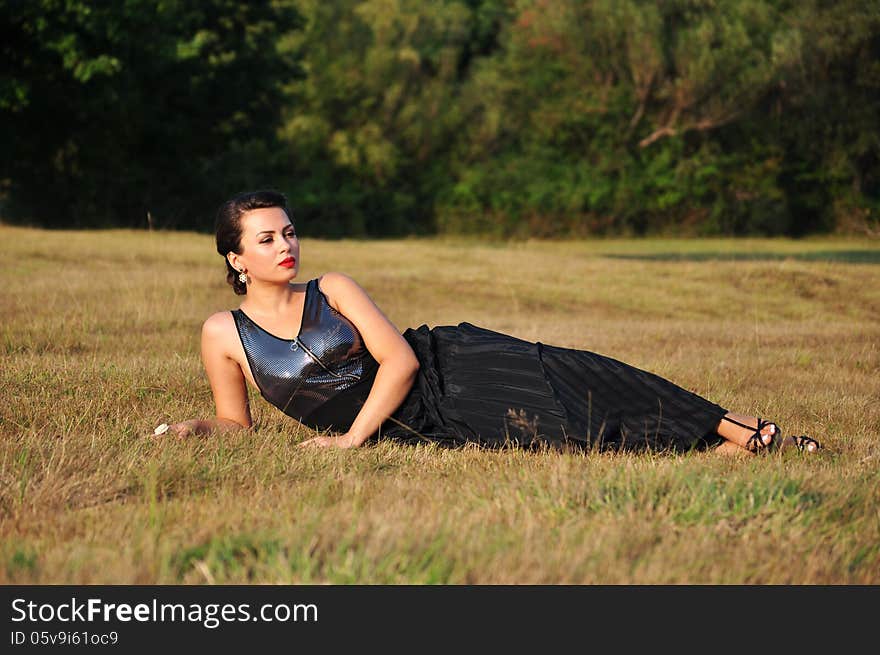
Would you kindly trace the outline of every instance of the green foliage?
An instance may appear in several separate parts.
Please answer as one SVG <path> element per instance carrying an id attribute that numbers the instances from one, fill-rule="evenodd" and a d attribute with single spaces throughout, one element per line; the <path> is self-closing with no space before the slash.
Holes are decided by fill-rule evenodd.
<path id="1" fill-rule="evenodd" d="M 0 66 L 0 111 L 9 144 L 0 174 L 0 208 L 5 219 L 32 220 L 48 225 L 145 225 L 147 211 L 159 226 L 208 228 L 212 207 L 239 189 L 268 185 L 286 191 L 308 234 L 330 237 L 482 232 L 502 237 L 656 233 L 797 235 L 834 230 L 877 233 L 880 215 L 880 10 L 872 0 L 674 0 L 658 3 L 635 0 L 292 0 L 106 3 L 0 0 L 3 62 Z"/>
<path id="2" fill-rule="evenodd" d="M 321 219 L 315 229 L 333 235 L 396 234 L 432 231 L 430 207 L 439 188 L 445 187 L 447 153 L 462 125 L 458 94 L 465 63 L 485 46 L 487 37 L 486 14 L 461 2 L 424 3 L 417 0 L 348 0 L 333 3 L 303 2 L 301 6 L 308 22 L 299 47 L 307 54 L 307 77 L 293 87 L 297 102 L 292 106 L 282 130 L 291 158 L 292 182 L 290 190 L 299 214 L 307 221 Z"/>
<path id="3" fill-rule="evenodd" d="M 496 233 L 657 232 L 797 234 L 833 228 L 837 221 L 828 212 L 840 211 L 845 197 L 850 208 L 877 208 L 878 130 L 866 115 L 878 116 L 876 74 L 848 74 L 863 82 L 831 84 L 824 99 L 804 92 L 818 81 L 807 76 L 839 66 L 853 67 L 853 52 L 863 53 L 854 65 L 866 73 L 876 69 L 877 9 L 856 0 L 839 10 L 771 2 L 673 2 L 660 5 L 635 2 L 534 1 L 516 3 L 517 15 L 505 26 L 499 51 L 480 65 L 466 82 L 463 95 L 473 99 L 466 150 L 454 169 L 460 179 L 441 200 L 442 225 L 453 231 L 463 230 L 468 216 L 488 208 Z M 835 30 L 830 15 L 860 16 L 858 31 Z M 821 112 L 852 101 L 855 94 L 862 101 L 856 114 L 833 110 L 834 124 Z M 838 39 L 823 39 L 821 31 L 837 32 Z M 791 121 L 792 111 L 804 119 Z"/>
<path id="4" fill-rule="evenodd" d="M 275 127 L 285 95 L 277 80 L 294 80 L 299 74 L 296 51 L 283 48 L 282 36 L 299 27 L 302 19 L 290 3 L 267 0 L 249 3 L 220 0 L 196 3 L 131 0 L 123 4 L 45 0 L 25 3 L 3 0 L 0 6 L 4 33 L 12 37 L 3 44 L 3 82 L 0 86 L 0 112 L 10 140 L 0 174 L 6 188 L 5 214 L 57 226 L 112 225 L 145 225 L 148 212 L 161 227 L 204 227 L 210 224 L 210 212 L 231 190 L 270 182 L 277 172 Z"/>

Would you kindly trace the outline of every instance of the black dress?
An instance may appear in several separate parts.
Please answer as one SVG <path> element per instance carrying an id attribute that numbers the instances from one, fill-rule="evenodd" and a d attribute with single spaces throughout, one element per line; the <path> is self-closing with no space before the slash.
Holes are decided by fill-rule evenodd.
<path id="1" fill-rule="evenodd" d="M 566 446 L 634 450 L 644 449 L 685 451 L 719 444 L 723 439 L 714 431 L 727 410 L 661 377 L 600 354 L 524 340 L 464 322 L 454 326 L 408 328 L 402 333 L 421 363 L 415 383 L 400 406 L 372 437 L 415 442 L 429 441 L 449 445 L 474 443 L 490 447 Z M 331 307 L 315 279 L 308 282 L 300 332 L 294 340 L 282 339 L 268 333 L 238 309 L 232 312 L 252 373 L 263 396 L 274 406 L 316 430 L 347 431 L 368 395 L 378 368 L 353 323 Z"/>

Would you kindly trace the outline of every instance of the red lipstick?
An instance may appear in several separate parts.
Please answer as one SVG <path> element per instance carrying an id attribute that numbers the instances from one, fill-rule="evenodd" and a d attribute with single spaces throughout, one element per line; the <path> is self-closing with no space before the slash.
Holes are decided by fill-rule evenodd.
<path id="1" fill-rule="evenodd" d="M 288 257 L 279 264 L 281 266 L 287 268 L 293 268 L 295 264 L 295 259 L 292 257 Z"/>

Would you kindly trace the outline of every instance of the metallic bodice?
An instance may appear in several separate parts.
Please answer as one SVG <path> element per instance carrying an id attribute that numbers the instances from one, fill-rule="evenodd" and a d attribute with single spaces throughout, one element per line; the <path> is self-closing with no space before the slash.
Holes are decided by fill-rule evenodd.
<path id="1" fill-rule="evenodd" d="M 300 331 L 294 339 L 284 339 L 273 335 L 262 328 L 239 309 L 231 311 L 254 379 L 263 397 L 286 414 L 315 429 L 331 428 L 344 431 L 349 428 L 367 395 L 374 379 L 378 365 L 364 344 L 362 337 L 353 323 L 330 305 L 320 288 L 316 278 L 307 283 Z"/>

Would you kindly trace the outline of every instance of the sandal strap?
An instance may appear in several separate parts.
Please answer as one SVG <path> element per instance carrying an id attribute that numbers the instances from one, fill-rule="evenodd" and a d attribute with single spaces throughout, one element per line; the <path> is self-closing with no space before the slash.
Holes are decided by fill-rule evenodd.
<path id="1" fill-rule="evenodd" d="M 754 450 L 762 448 L 769 448 L 773 445 L 775 438 L 781 432 L 778 425 L 770 421 L 767 421 L 759 417 L 757 419 L 757 427 L 744 424 L 731 418 L 724 416 L 721 420 L 726 420 L 740 426 L 755 431 L 747 441 L 745 447 L 751 450 L 753 441 L 755 443 Z M 773 434 L 765 435 L 761 433 L 762 428 L 773 425 L 775 429 Z M 765 443 L 762 438 L 768 436 L 771 438 L 770 443 Z"/>
<path id="2" fill-rule="evenodd" d="M 723 416 L 722 419 L 748 429 L 755 430 L 755 426 L 751 426 L 740 422 L 734 419 L 730 418 L 726 416 Z M 758 432 L 762 428 L 761 423 L 762 419 L 758 418 Z"/>
<path id="3" fill-rule="evenodd" d="M 753 434 L 747 441 L 744 447 L 749 450 L 756 450 L 765 447 L 766 445 L 761 438 L 762 436 L 759 431 Z M 755 444 L 753 447 L 753 441 Z"/>
<path id="4" fill-rule="evenodd" d="M 811 444 L 815 445 L 817 450 L 821 448 L 821 444 L 815 439 L 806 435 L 794 436 L 793 434 L 793 438 L 798 449 L 803 451 Z"/>

